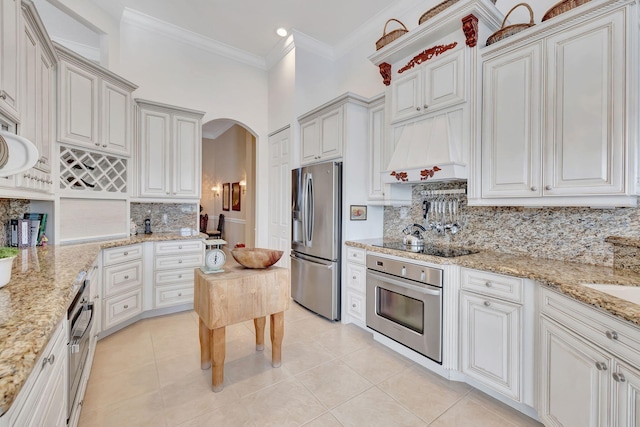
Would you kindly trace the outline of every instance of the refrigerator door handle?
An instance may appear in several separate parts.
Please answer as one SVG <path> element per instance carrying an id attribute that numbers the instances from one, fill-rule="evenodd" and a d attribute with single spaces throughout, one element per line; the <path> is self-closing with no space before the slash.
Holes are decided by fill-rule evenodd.
<path id="1" fill-rule="evenodd" d="M 334 264 L 325 265 L 321 263 L 319 263 L 302 258 L 294 255 L 295 254 L 290 254 L 290 258 L 293 259 L 306 263 L 317 265 L 324 265 L 328 270 L 332 270 L 334 266 Z"/>
<path id="2" fill-rule="evenodd" d="M 304 208 L 305 213 L 304 215 L 305 241 L 305 246 L 310 247 L 312 243 L 313 236 L 314 222 L 314 193 L 313 176 L 310 172 L 305 175 L 305 186 L 304 195 L 305 193 Z"/>

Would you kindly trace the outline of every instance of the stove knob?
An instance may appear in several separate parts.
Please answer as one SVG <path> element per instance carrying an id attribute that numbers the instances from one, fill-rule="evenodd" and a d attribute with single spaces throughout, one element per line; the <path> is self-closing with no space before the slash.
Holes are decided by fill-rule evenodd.
<path id="1" fill-rule="evenodd" d="M 403 277 L 406 276 L 406 268 L 404 265 L 402 268 L 401 274 Z"/>

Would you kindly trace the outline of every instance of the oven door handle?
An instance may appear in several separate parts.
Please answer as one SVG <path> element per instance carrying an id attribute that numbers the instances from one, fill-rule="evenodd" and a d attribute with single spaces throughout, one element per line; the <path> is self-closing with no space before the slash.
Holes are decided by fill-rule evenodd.
<path id="1" fill-rule="evenodd" d="M 93 322 L 94 312 L 93 308 L 95 304 L 91 303 L 86 303 L 86 309 L 79 310 L 73 320 L 73 323 L 71 327 L 72 338 L 75 344 L 76 343 L 81 340 L 84 336 L 91 328 Z M 80 316 L 84 311 L 90 311 L 90 317 L 88 322 L 86 322 L 86 325 L 82 331 L 83 332 L 78 335 L 75 327 Z"/>
<path id="2" fill-rule="evenodd" d="M 388 276 L 378 274 L 369 270 L 367 273 L 367 278 L 371 277 L 380 281 L 390 283 L 400 287 L 424 294 L 438 296 L 440 296 L 442 292 L 442 288 L 435 288 L 430 285 L 426 284 L 423 286 L 418 286 L 408 283 L 404 281 L 397 280 Z"/>

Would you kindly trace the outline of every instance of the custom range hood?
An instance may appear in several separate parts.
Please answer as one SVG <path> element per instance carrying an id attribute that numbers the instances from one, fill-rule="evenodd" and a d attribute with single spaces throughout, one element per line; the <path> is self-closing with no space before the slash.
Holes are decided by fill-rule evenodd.
<path id="1" fill-rule="evenodd" d="M 464 139 L 468 137 L 465 133 L 462 110 L 457 110 L 439 115 L 426 119 L 394 127 L 391 135 L 395 149 L 383 175 L 383 183 L 415 183 L 436 181 L 467 180 L 467 166 L 468 160 L 465 155 L 466 151 Z"/>

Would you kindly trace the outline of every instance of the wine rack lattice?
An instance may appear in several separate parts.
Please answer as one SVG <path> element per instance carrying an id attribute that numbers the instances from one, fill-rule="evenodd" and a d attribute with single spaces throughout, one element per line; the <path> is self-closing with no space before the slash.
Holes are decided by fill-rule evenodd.
<path id="1" fill-rule="evenodd" d="M 127 159 L 101 153 L 91 152 L 80 149 L 60 146 L 60 189 L 68 189 L 80 191 L 90 191 L 116 193 L 127 193 Z"/>

